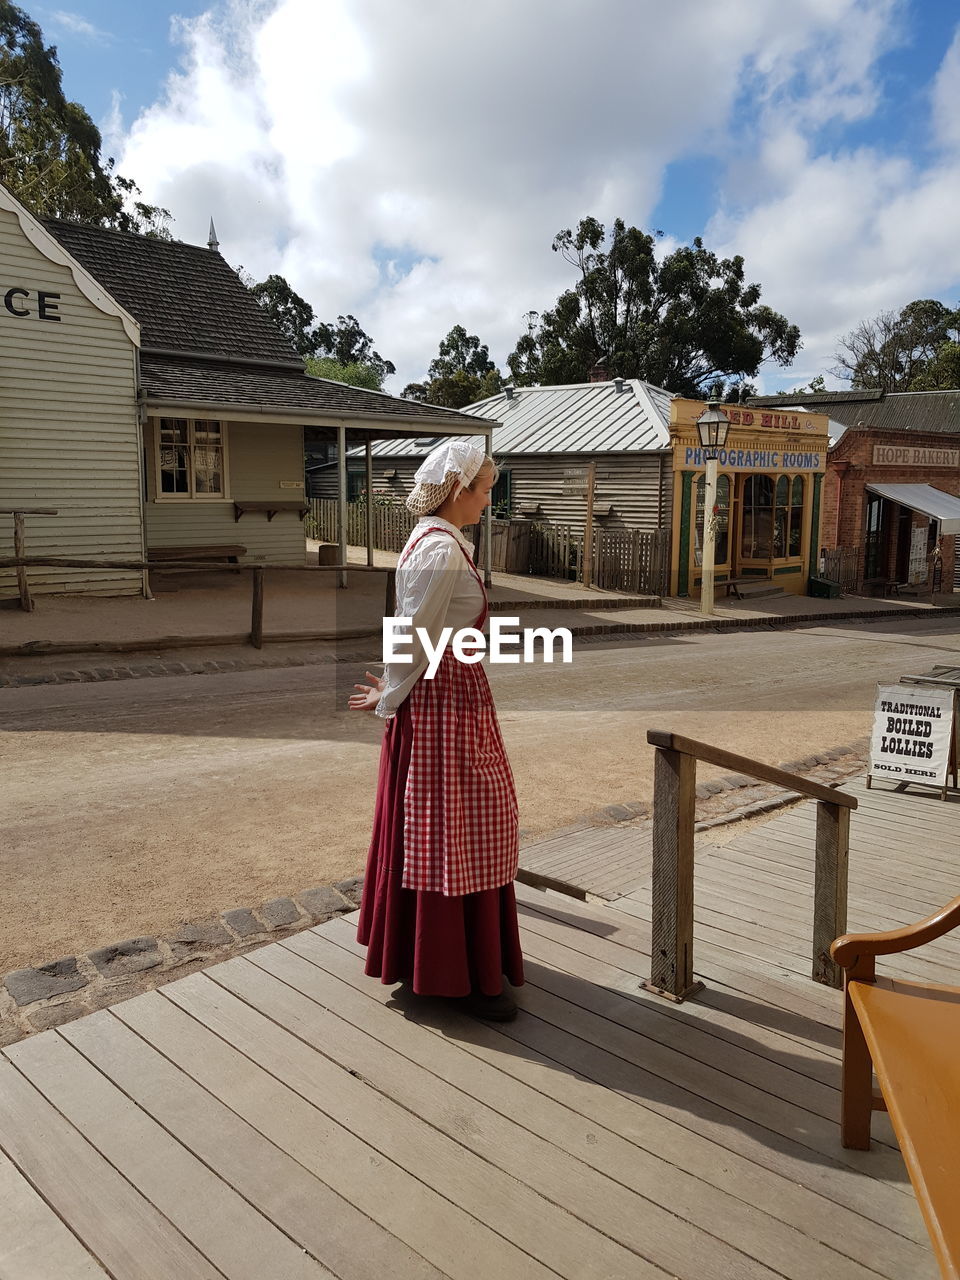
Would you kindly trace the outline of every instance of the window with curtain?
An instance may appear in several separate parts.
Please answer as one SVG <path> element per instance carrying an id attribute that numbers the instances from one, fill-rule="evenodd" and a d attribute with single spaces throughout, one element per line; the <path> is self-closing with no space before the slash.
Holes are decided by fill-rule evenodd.
<path id="1" fill-rule="evenodd" d="M 161 418 L 159 422 L 157 496 L 205 499 L 223 497 L 226 493 L 224 462 L 224 426 L 220 421 Z"/>

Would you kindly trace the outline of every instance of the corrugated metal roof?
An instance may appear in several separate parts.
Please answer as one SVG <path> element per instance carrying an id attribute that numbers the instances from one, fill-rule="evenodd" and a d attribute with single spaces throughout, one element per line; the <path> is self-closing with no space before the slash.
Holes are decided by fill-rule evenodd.
<path id="1" fill-rule="evenodd" d="M 542 387 L 517 388 L 510 399 L 503 393 L 463 409 L 464 414 L 502 424 L 494 426 L 493 441 L 496 454 L 590 453 L 594 454 L 661 450 L 669 446 L 670 392 L 637 380 L 625 380 L 619 393 L 614 382 Z M 421 446 L 416 440 L 384 441 L 373 446 L 377 456 L 417 455 L 432 447 L 432 440 Z"/>
<path id="2" fill-rule="evenodd" d="M 938 520 L 943 534 L 960 534 L 960 499 L 926 484 L 882 484 L 868 483 L 866 488 L 879 496 L 919 513 Z"/>
<path id="3" fill-rule="evenodd" d="M 874 390 L 851 392 L 820 393 L 789 397 L 758 397 L 750 399 L 749 404 L 756 407 L 805 408 L 828 414 L 830 418 L 848 428 L 862 427 L 866 429 L 960 434 L 960 389 L 934 391 L 882 393 Z"/>

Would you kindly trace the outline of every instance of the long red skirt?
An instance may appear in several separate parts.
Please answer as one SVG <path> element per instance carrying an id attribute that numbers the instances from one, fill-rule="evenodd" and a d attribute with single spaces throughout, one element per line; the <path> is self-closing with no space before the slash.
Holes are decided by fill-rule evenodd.
<path id="1" fill-rule="evenodd" d="M 523 984 L 523 965 L 513 884 L 455 898 L 436 892 L 403 889 L 404 796 L 412 741 L 410 710 L 404 702 L 387 726 L 381 755 L 374 827 L 364 884 L 357 940 L 368 948 L 365 972 L 387 984 L 408 981 L 416 994 L 451 997 L 465 996 L 475 991 L 494 996 L 502 991 L 504 974 L 514 987 Z"/>

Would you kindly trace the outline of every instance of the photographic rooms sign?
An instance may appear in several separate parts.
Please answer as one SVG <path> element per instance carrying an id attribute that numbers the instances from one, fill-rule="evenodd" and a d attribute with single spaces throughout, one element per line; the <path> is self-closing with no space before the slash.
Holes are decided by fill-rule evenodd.
<path id="1" fill-rule="evenodd" d="M 911 781 L 931 786 L 943 786 L 946 782 L 954 720 L 954 691 L 921 686 L 904 685 L 878 686 L 870 758 L 870 777 L 902 782 Z"/>

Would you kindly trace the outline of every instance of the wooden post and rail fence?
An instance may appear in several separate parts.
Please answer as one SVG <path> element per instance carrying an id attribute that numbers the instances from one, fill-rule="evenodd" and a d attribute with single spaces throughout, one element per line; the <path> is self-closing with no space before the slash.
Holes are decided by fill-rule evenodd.
<path id="1" fill-rule="evenodd" d="M 395 571 L 366 565 L 349 564 L 318 565 L 284 564 L 266 566 L 237 564 L 213 565 L 208 561 L 194 563 L 178 560 L 99 560 L 80 558 L 40 556 L 0 557 L 0 569 L 16 568 L 19 582 L 21 573 L 25 584 L 27 569 L 31 567 L 53 567 L 91 569 L 120 569 L 142 571 L 162 570 L 191 573 L 230 572 L 250 573 L 251 577 L 251 621 L 249 641 L 256 648 L 262 648 L 264 641 L 264 578 L 266 568 L 311 573 L 335 573 L 339 578 L 346 573 L 377 573 L 386 576 L 385 615 L 393 615 L 395 604 Z M 131 641 L 126 644 L 112 643 L 109 647 L 113 651 L 148 649 L 156 646 L 156 641 Z M 228 642 L 229 637 L 191 637 L 183 637 L 184 646 L 191 645 Z M 273 643 L 309 638 L 299 633 L 271 635 Z M 361 638 L 375 633 L 370 629 L 342 634 L 342 638 Z M 55 651 L 62 646 L 52 641 L 45 650 Z M 33 653 L 46 651 L 39 646 L 34 646 Z M 95 649 L 102 647 L 92 642 L 89 647 Z"/>
<path id="2" fill-rule="evenodd" d="M 13 539 L 14 555 L 17 561 L 16 573 L 21 609 L 27 612 L 32 612 L 35 606 L 30 592 L 24 559 L 25 555 L 25 516 L 30 515 L 58 516 L 58 509 L 12 507 L 0 506 L 0 515 L 13 515 L 14 535 Z"/>
<path id="3" fill-rule="evenodd" d="M 842 987 L 842 971 L 830 956 L 831 943 L 846 932 L 850 812 L 858 807 L 856 798 L 794 774 L 680 735 L 651 729 L 646 740 L 657 749 L 654 767 L 651 965 L 650 978 L 643 988 L 679 1003 L 703 988 L 694 976 L 694 891 L 696 768 L 698 760 L 775 785 L 817 801 L 812 948 L 812 976 L 815 981 L 837 988 Z"/>

